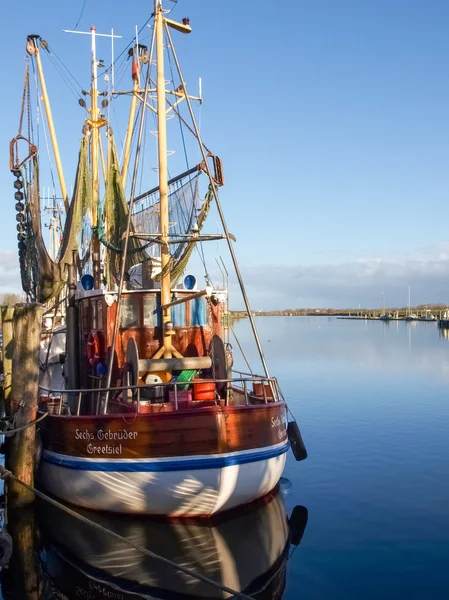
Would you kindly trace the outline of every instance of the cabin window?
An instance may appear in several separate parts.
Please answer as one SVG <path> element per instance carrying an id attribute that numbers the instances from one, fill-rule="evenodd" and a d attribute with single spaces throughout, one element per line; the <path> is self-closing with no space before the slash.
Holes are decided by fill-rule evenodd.
<path id="1" fill-rule="evenodd" d="M 121 328 L 140 328 L 140 308 L 139 297 L 135 296 L 131 296 L 122 300 L 121 312 Z"/>
<path id="2" fill-rule="evenodd" d="M 190 300 L 190 322 L 192 326 L 203 326 L 207 325 L 207 313 L 206 300 L 203 296 L 192 300 Z"/>
<path id="3" fill-rule="evenodd" d="M 143 304 L 143 326 L 146 328 L 153 328 L 159 325 L 158 310 L 158 305 L 156 295 L 144 297 Z"/>

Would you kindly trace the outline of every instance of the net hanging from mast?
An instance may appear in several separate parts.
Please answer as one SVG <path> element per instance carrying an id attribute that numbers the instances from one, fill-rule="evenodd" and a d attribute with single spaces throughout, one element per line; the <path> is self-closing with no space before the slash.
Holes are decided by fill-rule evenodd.
<path id="1" fill-rule="evenodd" d="M 45 302 L 59 295 L 67 279 L 66 265 L 72 263 L 72 252 L 78 249 L 78 237 L 82 227 L 83 215 L 88 214 L 92 209 L 92 193 L 91 176 L 88 163 L 88 143 L 85 136 L 81 142 L 74 194 L 68 212 L 64 227 L 62 244 L 56 260 L 52 260 L 47 251 L 42 232 L 39 181 L 39 171 L 37 157 L 33 156 L 33 180 L 27 185 L 26 200 L 26 214 L 24 226 L 25 236 L 19 249 L 19 253 L 22 283 L 22 287 L 30 299 Z"/>
<path id="2" fill-rule="evenodd" d="M 99 215 L 96 233 L 100 241 L 106 249 L 104 261 L 105 265 L 105 275 L 107 284 L 110 289 L 118 280 L 124 242 L 123 235 L 126 231 L 128 215 L 128 207 L 122 181 L 114 138 L 109 132 L 109 148 L 110 152 L 109 169 L 106 186 L 103 211 L 103 215 Z M 126 262 L 126 270 L 148 258 L 146 253 L 138 239 L 131 237 L 129 241 Z M 134 233 L 133 226 L 130 233 Z"/>
<path id="3" fill-rule="evenodd" d="M 168 203 L 169 221 L 169 233 L 171 238 L 191 234 L 195 232 L 200 232 L 208 211 L 211 199 L 209 191 L 201 203 L 199 193 L 199 173 L 186 182 L 179 185 L 169 193 Z M 136 208 L 132 218 L 136 233 L 144 233 L 156 234 L 160 233 L 160 213 L 159 192 L 155 191 L 144 199 Z M 170 244 L 171 257 L 166 267 L 170 272 L 171 281 L 174 286 L 182 274 L 197 242 L 193 241 L 184 241 L 180 239 L 178 243 Z M 160 258 L 160 244 L 152 244 L 151 254 L 153 258 Z M 160 280 L 161 272 L 154 279 Z"/>

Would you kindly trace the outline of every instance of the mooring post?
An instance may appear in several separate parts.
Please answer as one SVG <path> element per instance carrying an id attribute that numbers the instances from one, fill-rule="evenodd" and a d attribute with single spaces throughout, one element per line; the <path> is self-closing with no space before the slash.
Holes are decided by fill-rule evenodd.
<path id="1" fill-rule="evenodd" d="M 2 306 L 1 311 L 3 344 L 3 357 L 2 355 L 4 376 L 3 388 L 4 408 L 8 416 L 10 414 L 11 406 L 10 404 L 11 400 L 12 372 L 13 337 L 13 323 L 14 307 L 6 306 Z"/>
<path id="2" fill-rule="evenodd" d="M 36 303 L 16 304 L 13 319 L 13 329 L 14 339 L 12 359 L 12 370 L 11 415 L 15 415 L 14 424 L 14 430 L 22 427 L 36 420 L 38 397 L 39 369 L 39 356 L 43 310 L 43 306 Z M 29 485 L 34 486 L 35 425 L 31 425 L 14 434 L 7 440 L 6 455 L 6 466 L 17 477 Z M 24 506 L 34 501 L 34 494 L 22 486 L 12 481 L 8 481 L 7 492 L 8 503 L 15 507 Z"/>

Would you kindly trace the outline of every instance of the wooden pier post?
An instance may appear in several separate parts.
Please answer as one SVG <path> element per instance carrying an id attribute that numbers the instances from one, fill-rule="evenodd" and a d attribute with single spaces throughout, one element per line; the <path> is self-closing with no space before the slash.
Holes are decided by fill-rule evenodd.
<path id="1" fill-rule="evenodd" d="M 43 310 L 43 306 L 35 303 L 19 304 L 15 306 L 13 321 L 14 335 L 14 343 L 12 359 L 12 370 L 13 374 L 11 400 L 11 415 L 17 414 L 14 424 L 14 428 L 19 428 L 35 420 L 37 411 L 39 372 L 39 356 Z M 34 486 L 35 425 L 32 425 L 14 434 L 7 439 L 6 456 L 6 466 L 14 475 L 29 485 Z M 22 486 L 12 481 L 8 481 L 7 491 L 8 503 L 14 507 L 25 506 L 34 501 L 34 494 Z"/>
<path id="2" fill-rule="evenodd" d="M 3 395 L 6 414 L 10 414 L 10 409 L 12 381 L 12 365 L 13 343 L 13 323 L 14 307 L 6 306 L 2 306 L 1 309 L 2 329 L 3 343 L 3 354 L 2 358 L 3 362 L 4 379 L 3 388 Z"/>

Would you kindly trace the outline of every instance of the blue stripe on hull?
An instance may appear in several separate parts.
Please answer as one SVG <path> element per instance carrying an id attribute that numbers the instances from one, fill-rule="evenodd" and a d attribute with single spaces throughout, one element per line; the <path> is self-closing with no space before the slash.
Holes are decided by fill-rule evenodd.
<path id="1" fill-rule="evenodd" d="M 232 455 L 194 458 L 180 460 L 176 459 L 168 461 L 146 460 L 127 462 L 128 459 L 109 461 L 101 461 L 57 455 L 44 450 L 43 461 L 67 468 L 85 471 L 126 472 L 162 472 L 211 469 L 223 468 L 229 466 L 246 464 L 276 457 L 286 453 L 290 445 L 288 441 L 285 445 L 274 448 L 243 454 L 236 453 Z"/>

